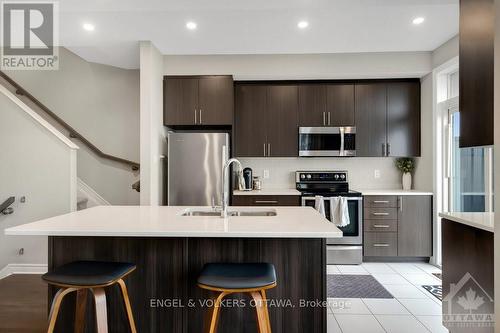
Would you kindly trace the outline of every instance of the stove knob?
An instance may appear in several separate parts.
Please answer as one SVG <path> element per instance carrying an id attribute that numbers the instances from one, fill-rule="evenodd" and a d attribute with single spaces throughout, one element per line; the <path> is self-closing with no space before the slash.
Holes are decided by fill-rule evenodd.
<path id="1" fill-rule="evenodd" d="M 311 174 L 307 174 L 307 179 L 311 179 L 312 175 L 311 177 Z"/>
<path id="2" fill-rule="evenodd" d="M 340 177 L 343 181 L 346 177 L 345 174 L 341 174 Z"/>
<path id="3" fill-rule="evenodd" d="M 301 179 L 305 179 L 307 177 L 303 174 L 301 174 L 300 177 Z"/>
<path id="4" fill-rule="evenodd" d="M 337 174 L 335 174 L 334 177 L 336 180 L 339 179 L 339 175 Z"/>

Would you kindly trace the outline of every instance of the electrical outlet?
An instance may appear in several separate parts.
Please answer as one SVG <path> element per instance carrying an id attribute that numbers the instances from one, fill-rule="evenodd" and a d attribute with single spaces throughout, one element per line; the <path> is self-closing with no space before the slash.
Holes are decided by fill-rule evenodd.
<path id="1" fill-rule="evenodd" d="M 381 176 L 380 170 L 376 169 L 375 171 L 374 169 L 374 177 L 375 179 L 379 179 Z"/>
<path id="2" fill-rule="evenodd" d="M 269 172 L 269 170 L 265 169 L 263 171 L 263 177 L 264 179 L 268 179 L 270 177 Z"/>

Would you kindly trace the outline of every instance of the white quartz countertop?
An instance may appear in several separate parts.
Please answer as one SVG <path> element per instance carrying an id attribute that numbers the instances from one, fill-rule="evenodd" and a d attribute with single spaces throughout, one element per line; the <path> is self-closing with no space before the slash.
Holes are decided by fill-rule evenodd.
<path id="1" fill-rule="evenodd" d="M 234 190 L 232 195 L 284 195 L 282 196 L 295 195 L 300 196 L 301 192 L 293 188 L 285 188 L 283 189 L 266 189 L 247 191 Z"/>
<path id="2" fill-rule="evenodd" d="M 253 210 L 259 210 L 268 209 L 276 211 L 277 216 L 250 216 L 230 217 L 223 219 L 218 216 L 207 217 L 195 216 L 180 216 L 188 208 L 210 209 L 208 207 L 154 206 L 99 206 L 66 214 L 6 229 L 4 234 L 11 235 L 77 236 L 113 236 L 136 237 L 212 237 L 271 238 L 335 238 L 342 237 L 342 231 L 311 207 L 230 207 L 230 209 Z"/>
<path id="3" fill-rule="evenodd" d="M 433 192 L 414 190 L 390 189 L 354 189 L 355 190 L 362 193 L 362 194 L 367 196 L 374 195 L 372 196 L 378 195 L 376 196 L 393 195 L 397 196 L 408 195 L 433 195 Z"/>
<path id="4" fill-rule="evenodd" d="M 446 212 L 444 213 L 440 213 L 439 216 L 448 220 L 470 226 L 494 233 L 494 213 L 468 212 Z"/>

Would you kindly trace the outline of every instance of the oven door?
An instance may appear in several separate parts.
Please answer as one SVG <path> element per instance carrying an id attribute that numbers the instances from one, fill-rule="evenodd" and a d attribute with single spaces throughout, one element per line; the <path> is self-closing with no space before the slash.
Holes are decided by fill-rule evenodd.
<path id="1" fill-rule="evenodd" d="M 356 127 L 299 127 L 299 156 L 305 157 L 320 156 L 326 157 L 329 156 L 356 156 L 355 141 Z"/>
<path id="2" fill-rule="evenodd" d="M 362 197 L 347 197 L 350 222 L 347 226 L 338 228 L 343 232 L 343 238 L 335 238 L 327 239 L 327 245 L 344 244 L 349 244 L 362 245 L 362 235 L 363 231 L 362 222 Z M 306 206 L 315 207 L 315 197 L 309 196 L 305 197 L 302 197 L 302 206 Z M 325 217 L 331 221 L 329 197 L 324 197 L 325 203 Z"/>

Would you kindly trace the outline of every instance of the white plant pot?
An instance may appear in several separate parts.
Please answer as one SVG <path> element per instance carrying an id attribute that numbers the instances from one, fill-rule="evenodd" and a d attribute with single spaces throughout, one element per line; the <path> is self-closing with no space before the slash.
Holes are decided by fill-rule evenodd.
<path id="1" fill-rule="evenodd" d="M 403 190 L 411 190 L 412 184 L 412 177 L 411 173 L 407 172 L 402 174 L 402 180 Z"/>

